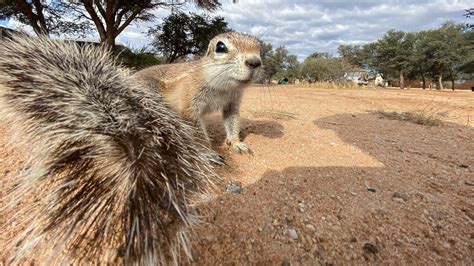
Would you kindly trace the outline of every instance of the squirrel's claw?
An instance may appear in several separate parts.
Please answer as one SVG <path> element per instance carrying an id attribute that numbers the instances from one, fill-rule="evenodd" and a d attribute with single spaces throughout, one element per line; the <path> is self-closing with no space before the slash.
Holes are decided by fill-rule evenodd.
<path id="1" fill-rule="evenodd" d="M 253 152 L 251 148 L 246 144 L 242 142 L 231 143 L 231 149 L 235 152 L 241 154 L 253 154 Z"/>

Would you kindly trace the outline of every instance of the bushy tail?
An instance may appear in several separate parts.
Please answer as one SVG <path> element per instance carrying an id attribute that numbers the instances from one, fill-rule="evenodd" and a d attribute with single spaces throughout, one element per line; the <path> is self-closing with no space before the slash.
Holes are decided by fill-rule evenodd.
<path id="1" fill-rule="evenodd" d="M 13 130 L 22 129 L 31 146 L 32 164 L 19 174 L 15 187 L 2 201 L 8 200 L 2 211 L 14 210 L 21 223 L 16 229 L 3 228 L 4 231 L 22 229 L 10 246 L 16 251 L 11 254 L 12 263 L 33 258 L 42 262 L 116 262 L 144 264 L 163 264 L 177 259 L 183 248 L 189 257 L 188 234 L 197 220 L 193 205 L 209 195 L 209 189 L 218 178 L 209 162 L 212 152 L 194 141 L 195 129 L 184 122 L 165 106 L 157 88 L 131 79 L 116 63 L 105 49 L 94 47 L 79 47 L 74 43 L 52 41 L 46 38 L 15 37 L 0 43 L 0 107 L 10 119 Z"/>

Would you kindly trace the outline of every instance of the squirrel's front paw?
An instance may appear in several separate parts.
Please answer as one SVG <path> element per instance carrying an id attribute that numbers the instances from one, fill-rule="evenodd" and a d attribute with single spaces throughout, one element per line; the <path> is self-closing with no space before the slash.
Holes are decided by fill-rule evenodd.
<path id="1" fill-rule="evenodd" d="M 252 149 L 246 144 L 242 142 L 238 141 L 240 142 L 234 142 L 230 144 L 231 146 L 231 148 L 234 152 L 242 154 L 249 154 L 253 153 Z"/>

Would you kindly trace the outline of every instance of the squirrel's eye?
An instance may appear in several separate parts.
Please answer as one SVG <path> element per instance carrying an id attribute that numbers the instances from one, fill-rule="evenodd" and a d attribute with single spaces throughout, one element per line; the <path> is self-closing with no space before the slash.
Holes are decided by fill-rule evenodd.
<path id="1" fill-rule="evenodd" d="M 216 46 L 216 53 L 227 53 L 228 51 L 227 47 L 226 46 L 223 42 L 219 41 Z"/>

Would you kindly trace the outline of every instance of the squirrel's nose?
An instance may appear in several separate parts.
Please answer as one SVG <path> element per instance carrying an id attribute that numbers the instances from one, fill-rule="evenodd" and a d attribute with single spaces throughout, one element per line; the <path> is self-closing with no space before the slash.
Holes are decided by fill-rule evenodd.
<path id="1" fill-rule="evenodd" d="M 250 58 L 245 61 L 245 63 L 248 67 L 253 68 L 253 69 L 258 67 L 261 66 L 262 62 L 261 62 L 260 58 L 259 58 L 255 56 L 254 56 Z"/>

